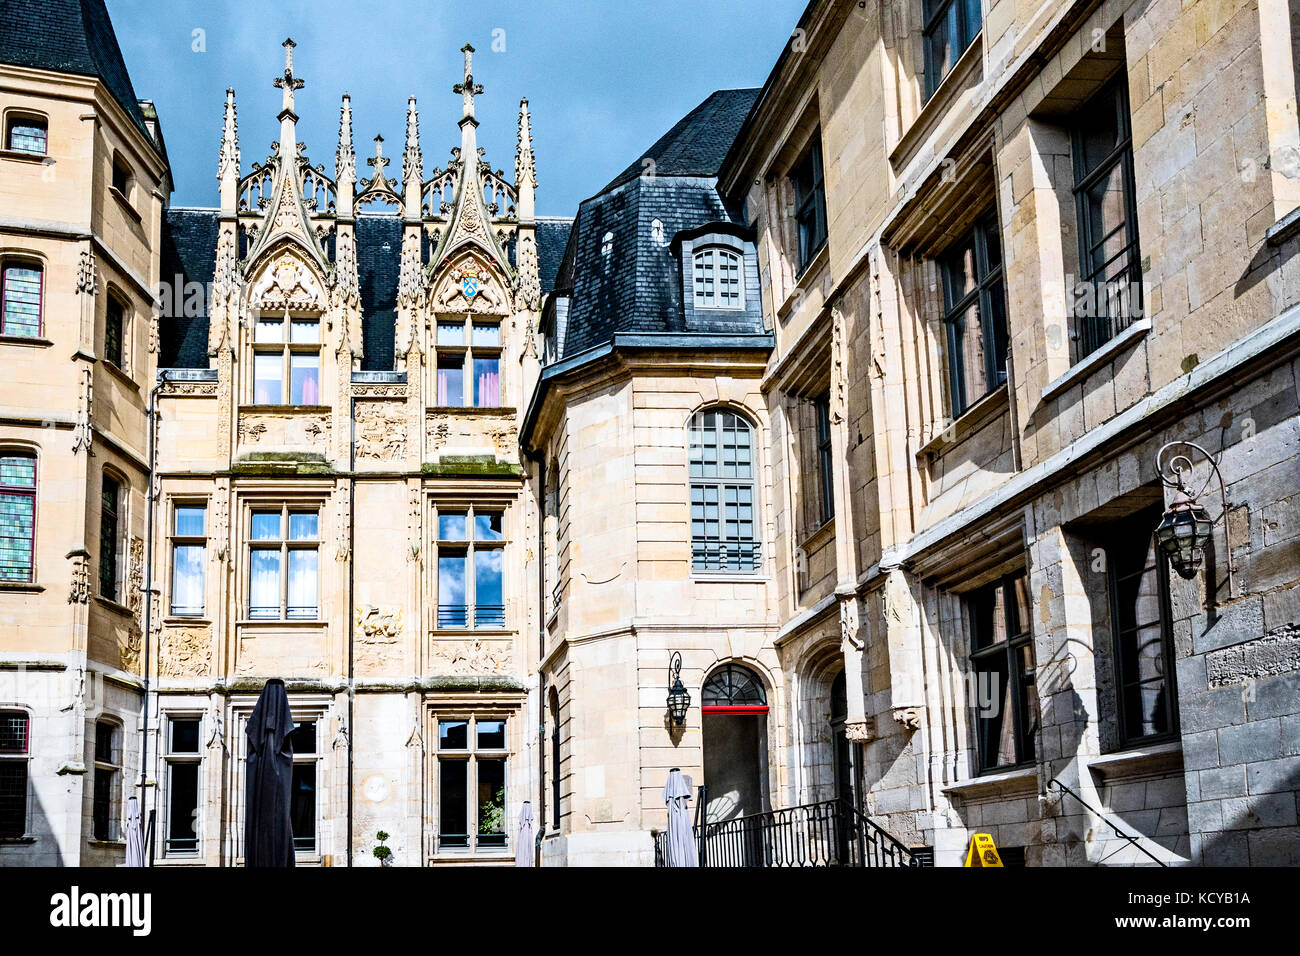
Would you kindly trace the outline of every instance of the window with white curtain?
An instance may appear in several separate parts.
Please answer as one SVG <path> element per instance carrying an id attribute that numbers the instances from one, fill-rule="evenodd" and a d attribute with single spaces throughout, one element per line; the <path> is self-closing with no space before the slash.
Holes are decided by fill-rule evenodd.
<path id="1" fill-rule="evenodd" d="M 743 307 L 742 281 L 742 257 L 737 253 L 721 247 L 709 247 L 695 254 L 693 258 L 694 302 L 696 308 L 723 309 L 739 309 Z"/>
<path id="2" fill-rule="evenodd" d="M 253 403 L 260 405 L 278 405 L 312 406 L 320 404 L 320 362 L 321 328 L 319 318 L 259 316 L 254 326 L 253 345 Z"/>
<path id="3" fill-rule="evenodd" d="M 171 589 L 171 614 L 177 616 L 201 616 L 204 612 L 204 572 L 206 561 L 205 505 L 201 503 L 179 503 L 174 506 L 171 539 L 172 566 Z"/>
<path id="4" fill-rule="evenodd" d="M 250 515 L 249 554 L 249 618 L 256 620 L 316 620 L 319 616 L 319 516 L 317 510 L 284 505 L 277 508 L 254 508 Z"/>

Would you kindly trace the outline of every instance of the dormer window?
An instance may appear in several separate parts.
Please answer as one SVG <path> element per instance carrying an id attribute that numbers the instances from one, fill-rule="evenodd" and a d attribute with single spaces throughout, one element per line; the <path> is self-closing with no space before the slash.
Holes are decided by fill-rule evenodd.
<path id="1" fill-rule="evenodd" d="M 694 302 L 696 309 L 743 309 L 742 256 L 736 252 L 720 247 L 709 247 L 695 254 L 693 258 Z"/>
<path id="2" fill-rule="evenodd" d="M 38 156 L 46 156 L 48 147 L 47 132 L 47 122 L 43 118 L 19 115 L 9 117 L 6 124 L 6 134 L 5 145 L 9 151 Z"/>

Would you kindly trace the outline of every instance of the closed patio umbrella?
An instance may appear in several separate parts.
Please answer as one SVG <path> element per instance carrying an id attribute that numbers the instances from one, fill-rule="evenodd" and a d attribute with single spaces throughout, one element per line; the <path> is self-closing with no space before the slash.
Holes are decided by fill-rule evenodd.
<path id="1" fill-rule="evenodd" d="M 132 796 L 127 801 L 125 834 L 126 854 L 125 866 L 130 867 L 141 867 L 145 866 L 144 857 L 144 842 L 138 797 Z"/>
<path id="2" fill-rule="evenodd" d="M 518 820 L 515 863 L 519 867 L 532 867 L 534 863 L 534 837 L 532 809 L 530 801 L 525 801 L 522 806 Z"/>
<path id="3" fill-rule="evenodd" d="M 670 771 L 663 793 L 668 813 L 665 847 L 665 864 L 670 867 L 699 867 L 698 852 L 688 804 L 691 797 L 691 778 L 684 777 L 677 767 Z"/>
<path id="4" fill-rule="evenodd" d="M 290 736 L 294 728 L 286 687 L 281 679 L 270 679 L 263 689 L 246 726 L 247 745 L 245 821 L 245 867 L 294 867 L 294 854 L 290 813 L 293 754 Z"/>

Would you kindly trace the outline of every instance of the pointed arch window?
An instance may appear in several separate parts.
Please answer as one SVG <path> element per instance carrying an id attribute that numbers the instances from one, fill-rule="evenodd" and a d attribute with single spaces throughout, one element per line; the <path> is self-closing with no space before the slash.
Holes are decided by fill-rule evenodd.
<path id="1" fill-rule="evenodd" d="M 703 571 L 754 572 L 761 564 L 760 542 L 756 540 L 756 504 L 753 430 L 748 422 L 736 413 L 722 408 L 701 410 L 692 417 L 689 428 L 689 442 L 692 554 L 693 569 Z"/>

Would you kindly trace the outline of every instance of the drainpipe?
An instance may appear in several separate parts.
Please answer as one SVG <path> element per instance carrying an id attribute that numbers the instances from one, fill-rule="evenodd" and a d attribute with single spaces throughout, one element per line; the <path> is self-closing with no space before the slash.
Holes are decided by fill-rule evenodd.
<path id="1" fill-rule="evenodd" d="M 351 868 L 353 864 L 354 784 L 354 755 L 355 718 L 354 711 L 355 689 L 354 661 L 355 573 L 355 415 L 356 399 L 352 396 L 350 403 L 349 467 L 348 556 L 348 665 L 347 690 L 348 696 L 347 719 L 347 774 L 346 855 L 347 867 Z M 346 371 L 350 378 L 350 368 Z"/>
<path id="2" fill-rule="evenodd" d="M 547 824 L 546 784 L 545 780 L 546 760 L 546 749 L 545 718 L 547 706 L 546 697 L 546 680 L 541 664 L 545 651 L 545 514 L 547 474 L 544 455 L 535 456 L 538 467 L 539 510 L 537 555 L 538 567 L 539 656 L 538 665 L 538 783 L 539 789 L 538 800 L 539 814 L 536 824 L 536 863 L 540 868 L 542 840 Z"/>
<path id="3" fill-rule="evenodd" d="M 144 612 L 143 621 L 143 712 L 141 724 L 141 737 L 140 798 L 142 821 L 149 819 L 146 784 L 147 784 L 150 682 L 153 576 L 153 559 L 155 494 L 157 395 L 167 382 L 167 369 L 159 369 L 157 382 L 149 393 L 148 466 L 146 504 L 145 578 L 143 589 Z M 147 851 L 147 865 L 152 866 L 154 851 L 152 838 Z"/>

